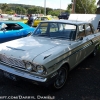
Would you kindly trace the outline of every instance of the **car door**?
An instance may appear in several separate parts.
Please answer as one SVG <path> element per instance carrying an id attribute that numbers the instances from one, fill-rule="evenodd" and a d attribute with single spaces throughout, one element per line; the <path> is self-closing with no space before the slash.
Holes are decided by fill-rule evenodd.
<path id="1" fill-rule="evenodd" d="M 86 36 L 86 41 L 87 39 L 86 44 L 87 46 L 86 47 L 85 56 L 87 56 L 94 50 L 94 46 L 92 40 L 95 36 L 93 33 L 94 33 L 92 28 L 91 24 L 85 24 L 85 28 Z"/>
<path id="2" fill-rule="evenodd" d="M 17 23 L 10 23 L 12 24 L 7 24 L 8 27 L 7 32 L 8 30 L 8 35 L 12 37 L 19 37 L 23 36 L 24 32 L 23 33 L 24 29 L 21 25 L 20 25 Z M 9 30 L 9 26 L 11 29 L 12 30 Z"/>
<path id="3" fill-rule="evenodd" d="M 80 25 L 76 25 L 78 26 L 72 25 L 62 25 L 66 27 L 62 28 L 64 27 L 60 27 L 59 29 L 61 32 L 64 28 L 64 31 L 66 31 L 64 35 L 68 37 L 71 37 L 67 39 L 70 39 L 70 43 L 69 50 L 70 51 L 69 54 L 69 62 L 71 67 L 73 68 L 74 67 L 84 59 L 85 51 L 86 36 L 85 33 L 84 24 Z M 67 34 L 70 33 L 70 35 Z"/>
<path id="4" fill-rule="evenodd" d="M 86 46 L 87 44 L 86 45 L 87 38 L 85 32 L 85 26 L 86 25 L 82 24 L 78 26 L 78 31 L 76 37 L 76 49 L 75 47 L 76 51 L 76 64 L 77 64 L 82 61 L 85 57 Z"/>
<path id="5" fill-rule="evenodd" d="M 19 37 L 23 36 L 23 28 L 17 24 L 15 23 L 11 24 L 13 23 L 7 23 L 7 27 L 4 29 L 0 31 L 1 32 L 0 37 L 0 39 L 4 41 L 9 40 L 15 39 Z"/>
<path id="6" fill-rule="evenodd" d="M 11 30 L 7 31 L 9 30 L 5 30 L 1 32 L 0 33 L 0 39 L 7 40 L 17 38 L 21 36 L 20 32 L 21 33 L 20 29 L 19 31 L 17 30 Z"/>
<path id="7" fill-rule="evenodd" d="M 38 18 L 34 21 L 34 25 L 32 26 L 37 26 L 41 21 L 41 17 L 36 17 Z"/>
<path id="8" fill-rule="evenodd" d="M 3 42 L 14 39 L 16 37 L 15 33 L 16 35 L 16 31 L 11 30 L 13 31 L 4 30 L 2 31 L 0 31 L 0 42 Z"/>

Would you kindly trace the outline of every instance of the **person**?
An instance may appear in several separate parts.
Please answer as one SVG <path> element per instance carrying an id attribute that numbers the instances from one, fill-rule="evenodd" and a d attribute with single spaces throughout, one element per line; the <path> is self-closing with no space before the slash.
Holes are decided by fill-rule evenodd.
<path id="1" fill-rule="evenodd" d="M 33 18 L 31 14 L 29 16 L 28 14 L 28 19 L 27 24 L 32 27 L 33 25 Z"/>

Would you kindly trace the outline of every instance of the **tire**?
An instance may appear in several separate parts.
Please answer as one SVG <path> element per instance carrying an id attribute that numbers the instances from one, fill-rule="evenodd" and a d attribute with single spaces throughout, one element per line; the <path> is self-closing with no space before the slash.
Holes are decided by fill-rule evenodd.
<path id="1" fill-rule="evenodd" d="M 53 85 L 53 88 L 56 90 L 61 89 L 65 84 L 67 79 L 68 73 L 68 68 L 64 67 L 61 67 L 58 71 L 58 75 L 56 80 Z"/>

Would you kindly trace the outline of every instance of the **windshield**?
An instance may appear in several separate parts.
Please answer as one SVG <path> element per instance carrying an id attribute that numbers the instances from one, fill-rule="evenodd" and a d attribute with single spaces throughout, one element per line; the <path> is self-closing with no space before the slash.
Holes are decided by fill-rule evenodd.
<path id="1" fill-rule="evenodd" d="M 0 29 L 5 28 L 8 26 L 4 23 L 0 23 Z"/>
<path id="2" fill-rule="evenodd" d="M 76 26 L 74 25 L 63 23 L 49 22 L 44 22 L 40 23 L 40 24 L 37 28 L 33 34 L 33 35 L 38 36 L 48 37 L 53 38 L 61 38 L 70 39 L 74 39 L 76 35 Z"/>

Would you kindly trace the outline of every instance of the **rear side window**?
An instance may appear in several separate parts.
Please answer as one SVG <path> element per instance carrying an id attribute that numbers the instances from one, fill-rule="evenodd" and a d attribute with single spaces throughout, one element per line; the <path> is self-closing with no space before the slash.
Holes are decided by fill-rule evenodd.
<path id="1" fill-rule="evenodd" d="M 50 23 L 50 31 L 48 32 L 58 32 L 58 27 L 57 23 Z"/>
<path id="2" fill-rule="evenodd" d="M 90 35 L 94 33 L 93 32 L 92 28 L 90 24 L 86 24 L 85 27 L 86 35 Z"/>
<path id="3" fill-rule="evenodd" d="M 79 31 L 77 35 L 77 39 L 82 38 L 80 37 L 85 37 L 86 36 L 85 31 L 85 25 L 83 24 L 81 25 L 79 25 L 78 28 Z"/>

